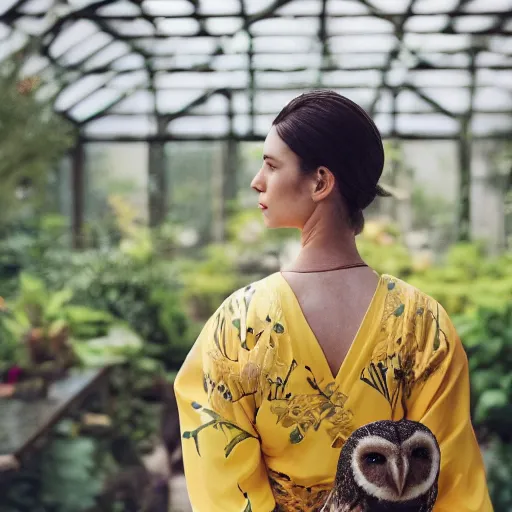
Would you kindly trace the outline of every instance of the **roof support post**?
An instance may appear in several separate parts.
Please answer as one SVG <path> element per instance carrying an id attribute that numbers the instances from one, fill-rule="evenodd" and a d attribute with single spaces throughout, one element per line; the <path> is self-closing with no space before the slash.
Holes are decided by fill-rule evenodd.
<path id="1" fill-rule="evenodd" d="M 164 221 L 168 211 L 168 191 L 169 193 L 168 175 L 166 167 L 165 143 L 163 139 L 157 139 L 149 143 L 148 162 L 148 196 L 149 224 L 151 228 L 159 225 Z M 157 118 L 158 132 L 158 136 L 163 136 L 166 129 L 165 119 Z"/>
<path id="2" fill-rule="evenodd" d="M 472 172 L 471 168 L 473 139 L 472 132 L 472 122 L 474 111 L 474 99 L 476 87 L 476 59 L 478 51 L 474 48 L 469 52 L 470 62 L 469 68 L 470 76 L 469 101 L 468 111 L 460 118 L 460 132 L 458 144 L 459 178 L 459 204 L 457 222 L 457 239 L 460 241 L 471 241 L 471 192 Z"/>
<path id="3" fill-rule="evenodd" d="M 85 197 L 85 173 L 84 169 L 85 165 L 85 158 L 84 143 L 82 139 L 78 137 L 76 144 L 71 153 L 72 167 L 71 185 L 72 207 L 72 244 L 74 249 L 81 249 L 85 246 L 83 233 Z"/>

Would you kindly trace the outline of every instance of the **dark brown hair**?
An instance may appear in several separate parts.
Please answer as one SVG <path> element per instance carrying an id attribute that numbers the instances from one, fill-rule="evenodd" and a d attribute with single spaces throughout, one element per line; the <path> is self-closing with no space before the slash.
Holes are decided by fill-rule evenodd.
<path id="1" fill-rule="evenodd" d="M 355 103 L 333 91 L 325 90 L 316 90 L 299 95 L 284 107 L 273 122 L 279 136 L 300 159 L 302 170 L 307 173 L 313 172 L 321 166 L 328 168 L 334 175 L 340 192 L 345 202 L 349 215 L 349 221 L 356 233 L 360 233 L 364 226 L 363 210 L 372 203 L 376 196 L 389 196 L 378 184 L 384 166 L 384 151 L 381 136 L 375 124 L 366 112 Z"/>

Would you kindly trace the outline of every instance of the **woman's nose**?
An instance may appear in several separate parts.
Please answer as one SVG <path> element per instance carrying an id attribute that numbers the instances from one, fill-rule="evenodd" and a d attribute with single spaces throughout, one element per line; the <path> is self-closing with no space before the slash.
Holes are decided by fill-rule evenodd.
<path id="1" fill-rule="evenodd" d="M 262 170 L 260 169 L 253 179 L 251 183 L 251 188 L 260 193 L 264 191 L 264 181 L 262 175 Z"/>

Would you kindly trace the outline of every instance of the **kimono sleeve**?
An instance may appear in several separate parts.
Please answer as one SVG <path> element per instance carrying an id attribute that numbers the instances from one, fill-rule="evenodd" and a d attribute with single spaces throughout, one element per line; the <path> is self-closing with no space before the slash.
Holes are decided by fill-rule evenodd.
<path id="1" fill-rule="evenodd" d="M 255 426 L 255 404 L 251 396 L 245 394 L 241 386 L 238 356 L 241 349 L 240 330 L 246 321 L 244 316 L 236 313 L 237 304 L 247 304 L 242 296 L 240 303 L 235 297 L 227 300 L 206 325 L 186 359 L 175 381 L 175 389 L 179 412 L 184 466 L 189 496 L 194 512 L 270 512 L 274 510 L 275 503 L 261 451 L 260 439 Z M 247 313 L 247 307 L 242 313 Z"/>
<path id="2" fill-rule="evenodd" d="M 436 339 L 442 338 L 447 347 L 446 357 L 439 370 L 428 376 L 425 385 L 410 402 L 408 418 L 423 423 L 435 434 L 441 449 L 441 463 L 438 498 L 434 507 L 434 512 L 492 512 L 493 508 L 489 497 L 483 460 L 471 422 L 470 413 L 470 388 L 467 356 L 454 327 L 446 312 L 438 305 L 438 313 L 429 336 Z"/>

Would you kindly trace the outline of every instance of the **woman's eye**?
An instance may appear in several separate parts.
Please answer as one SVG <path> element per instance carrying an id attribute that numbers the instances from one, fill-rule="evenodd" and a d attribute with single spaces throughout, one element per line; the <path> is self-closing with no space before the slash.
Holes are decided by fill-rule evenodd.
<path id="1" fill-rule="evenodd" d="M 268 162 L 266 162 L 267 167 L 271 170 L 275 170 L 276 169 L 275 166 L 272 165 Z"/>

